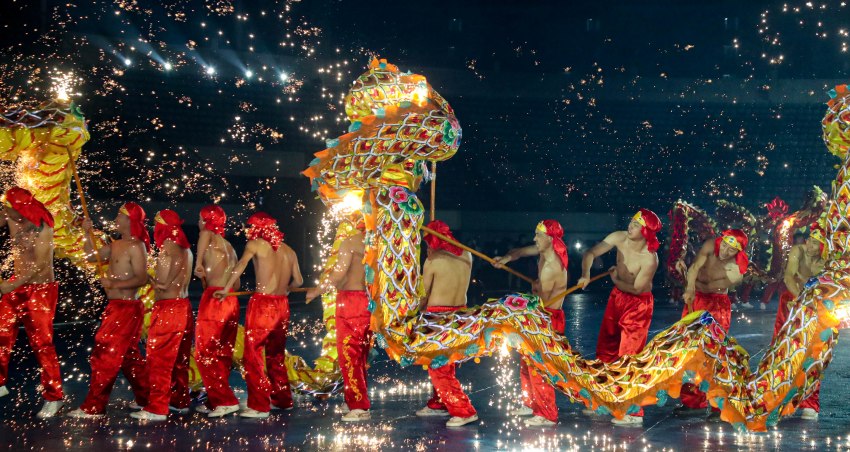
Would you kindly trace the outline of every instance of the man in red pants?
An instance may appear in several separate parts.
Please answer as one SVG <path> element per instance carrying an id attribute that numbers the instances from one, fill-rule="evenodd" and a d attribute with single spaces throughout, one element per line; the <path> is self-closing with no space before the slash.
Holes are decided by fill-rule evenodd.
<path id="1" fill-rule="evenodd" d="M 545 308 L 550 315 L 552 329 L 559 334 L 565 334 L 565 316 L 562 307 L 563 297 L 552 298 L 566 290 L 568 280 L 568 258 L 567 247 L 563 240 L 563 228 L 556 220 L 544 220 L 535 228 L 534 245 L 512 250 L 505 256 L 496 258 L 498 264 L 503 265 L 519 257 L 539 255 L 538 266 L 538 278 L 533 287 L 534 294 L 539 296 L 546 303 Z M 529 426 L 549 426 L 557 424 L 558 416 L 554 388 L 543 380 L 539 373 L 530 369 L 526 358 L 521 361 L 520 372 L 524 406 L 512 412 L 515 416 L 534 415 L 524 423 Z"/>
<path id="2" fill-rule="evenodd" d="M 615 286 L 610 295 L 601 326 L 597 346 L 597 359 L 604 362 L 612 362 L 624 355 L 632 355 L 641 351 L 646 342 L 653 311 L 652 279 L 658 266 L 657 250 L 660 246 L 656 235 L 661 229 L 661 220 L 649 209 L 640 209 L 633 217 L 626 231 L 615 231 L 584 254 L 582 264 L 582 276 L 577 283 L 584 289 L 590 281 L 590 270 L 594 259 L 615 248 L 617 252 L 617 265 L 612 268 L 611 279 Z M 642 425 L 643 411 L 641 407 L 637 412 L 627 414 L 621 419 L 612 419 L 615 425 Z"/>
<path id="3" fill-rule="evenodd" d="M 803 289 L 806 282 L 823 271 L 824 264 L 822 243 L 818 241 L 817 228 L 813 225 L 813 233 L 802 244 L 794 245 L 790 251 L 784 274 L 784 283 L 788 289 L 780 295 L 779 307 L 774 326 L 773 336 L 774 340 L 782 327 L 787 321 L 792 306 Z M 820 407 L 819 398 L 819 386 L 808 398 L 802 401 L 798 407 L 802 411 L 801 418 L 811 420 L 818 420 Z"/>
<path id="4" fill-rule="evenodd" d="M 134 419 L 160 421 L 166 420 L 169 409 L 182 414 L 187 413 L 190 402 L 188 383 L 189 355 L 191 351 L 193 322 L 191 305 L 188 299 L 188 287 L 192 274 L 192 256 L 189 243 L 182 229 L 183 221 L 174 210 L 164 209 L 155 215 L 154 237 L 156 246 L 159 251 L 156 260 L 154 287 L 156 300 L 153 307 L 148 335 L 146 354 L 149 379 L 149 403 L 141 410 L 130 414 Z"/>
<path id="5" fill-rule="evenodd" d="M 267 418 L 272 405 L 283 410 L 291 410 L 294 406 L 285 361 L 285 347 L 289 316 L 288 294 L 290 289 L 304 284 L 295 252 L 283 242 L 284 234 L 278 230 L 277 221 L 265 213 L 258 211 L 247 220 L 246 236 L 249 240 L 243 254 L 222 290 L 216 291 L 214 295 L 218 299 L 226 298 L 249 263 L 253 261 L 256 278 L 256 291 L 249 301 L 246 314 L 244 354 L 243 358 L 248 394 L 247 406 L 240 412 L 240 416 L 248 418 Z"/>
<path id="6" fill-rule="evenodd" d="M 200 405 L 197 410 L 212 418 L 220 417 L 239 411 L 239 404 L 229 383 L 233 351 L 238 329 L 239 305 L 236 297 L 228 296 L 221 299 L 214 298 L 213 294 L 224 286 L 238 260 L 238 256 L 229 241 L 224 238 L 226 215 L 223 209 L 216 205 L 208 205 L 201 209 L 199 223 L 200 233 L 197 250 L 197 258 L 194 274 L 204 282 L 205 287 L 198 310 L 195 343 L 195 358 L 207 395 L 207 405 Z M 238 290 L 240 281 L 237 277 L 233 289 Z"/>
<path id="7" fill-rule="evenodd" d="M 308 291 L 306 297 L 308 302 L 325 292 L 337 289 L 336 300 L 337 353 L 344 384 L 344 398 L 349 411 L 342 416 L 342 421 L 351 422 L 369 420 L 371 416 L 366 377 L 366 366 L 371 340 L 370 320 L 371 314 L 368 308 L 368 299 L 365 282 L 365 267 L 362 263 L 365 251 L 363 226 L 361 222 L 358 228 L 361 232 L 348 238 L 339 246 L 338 259 L 327 281 Z"/>
<path id="8" fill-rule="evenodd" d="M 466 306 L 468 289 L 471 277 L 472 257 L 470 253 L 433 235 L 426 233 L 423 240 L 428 244 L 428 254 L 423 267 L 423 278 L 426 295 L 427 312 L 436 314 L 456 311 Z M 428 372 L 433 386 L 433 394 L 426 406 L 416 412 L 416 416 L 451 416 L 446 425 L 450 427 L 459 427 L 478 420 L 477 413 L 456 377 L 456 365 L 452 363 L 438 368 L 429 368 Z M 454 238 L 448 226 L 442 221 L 437 220 L 429 222 L 428 227 L 450 238 Z"/>
<path id="9" fill-rule="evenodd" d="M 128 202 L 121 207 L 115 219 L 115 225 L 122 238 L 111 242 L 98 250 L 101 261 L 108 261 L 107 275 L 99 279 L 109 299 L 101 323 L 95 337 L 95 342 L 90 361 L 92 372 L 89 391 L 81 407 L 68 413 L 71 418 L 90 418 L 103 416 L 118 372 L 122 371 L 130 383 L 134 393 L 136 406 L 142 407 L 148 404 L 148 378 L 146 366 L 138 347 L 144 315 L 143 302 L 136 297 L 137 290 L 147 283 L 146 263 L 150 240 L 145 224 L 145 212 L 137 203 Z M 92 245 L 89 241 L 85 241 L 86 251 L 92 253 L 89 262 L 97 262 Z M 83 223 L 84 229 L 91 231 L 92 225 L 87 221 Z"/>
<path id="10" fill-rule="evenodd" d="M 682 314 L 683 317 L 694 311 L 705 310 L 709 312 L 724 330 L 728 331 L 731 323 L 731 303 L 728 294 L 729 289 L 741 283 L 749 263 L 745 250 L 748 242 L 746 234 L 737 228 L 722 232 L 721 237 L 707 241 L 699 251 L 693 264 L 687 271 L 687 286 L 683 297 L 686 304 Z M 675 409 L 674 413 L 679 415 L 698 414 L 704 415 L 708 405 L 705 394 L 697 389 L 697 385 L 686 383 L 681 387 L 681 396 L 682 406 Z M 712 412 L 719 415 L 716 409 Z"/>
<path id="11" fill-rule="evenodd" d="M 36 417 L 47 418 L 55 416 L 64 403 L 59 363 L 53 343 L 53 320 L 58 297 L 58 283 L 54 280 L 53 261 L 53 218 L 49 211 L 25 189 L 12 186 L 4 195 L 3 209 L 0 213 L 0 226 L 8 226 L 10 233 L 14 273 L 10 280 L 0 281 L 0 369 L 0 397 L 9 395 L 6 384 L 11 353 L 19 330 L 19 324 L 23 324 L 33 351 L 42 369 L 41 376 L 42 396 L 46 401 Z"/>

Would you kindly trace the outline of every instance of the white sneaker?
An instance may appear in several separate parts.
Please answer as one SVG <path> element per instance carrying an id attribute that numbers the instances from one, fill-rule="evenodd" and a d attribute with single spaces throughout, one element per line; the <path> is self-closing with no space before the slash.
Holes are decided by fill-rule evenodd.
<path id="1" fill-rule="evenodd" d="M 207 416 L 213 411 L 204 404 L 203 403 L 201 404 L 196 406 L 195 409 L 196 412 Z M 237 411 L 238 409 L 238 404 L 237 406 Z"/>
<path id="2" fill-rule="evenodd" d="M 554 422 L 541 416 L 535 416 L 531 418 L 526 420 L 525 421 L 525 425 L 530 427 L 533 426 L 553 426 L 557 424 Z"/>
<path id="3" fill-rule="evenodd" d="M 65 403 L 61 400 L 58 401 L 45 401 L 45 402 L 41 410 L 36 415 L 38 418 L 43 419 L 54 417 Z"/>
<path id="4" fill-rule="evenodd" d="M 338 410 L 339 413 L 344 415 L 350 412 L 350 408 L 348 407 L 347 403 L 343 403 Z"/>
<path id="5" fill-rule="evenodd" d="M 371 412 L 368 410 L 355 409 L 342 416 L 342 420 L 346 422 L 356 422 L 363 421 L 371 419 Z"/>
<path id="6" fill-rule="evenodd" d="M 458 427 L 474 422 L 478 421 L 479 419 L 477 415 L 474 415 L 469 417 L 451 417 L 446 424 L 447 427 Z"/>
<path id="7" fill-rule="evenodd" d="M 4 385 L 2 386 L 0 386 L 0 397 L 8 396 L 9 392 L 8 388 Z"/>
<path id="8" fill-rule="evenodd" d="M 511 411 L 509 414 L 512 416 L 529 416 L 533 415 L 533 411 L 532 409 L 524 405 L 519 408 Z"/>
<path id="9" fill-rule="evenodd" d="M 128 406 L 129 409 L 134 410 L 142 410 L 144 407 L 140 405 L 135 401 L 132 401 Z"/>
<path id="10" fill-rule="evenodd" d="M 144 410 L 137 411 L 130 414 L 131 418 L 147 421 L 167 421 L 167 415 L 163 415 L 152 413 L 143 409 Z"/>
<path id="11" fill-rule="evenodd" d="M 84 411 L 80 408 L 67 412 L 66 416 L 73 418 L 86 419 L 93 419 L 100 418 L 104 417 L 104 414 L 90 414 Z"/>
<path id="12" fill-rule="evenodd" d="M 633 426 L 642 425 L 643 417 L 634 416 L 630 415 L 626 415 L 621 419 L 613 418 L 611 422 L 616 425 L 625 426 Z"/>
<path id="13" fill-rule="evenodd" d="M 265 419 L 269 417 L 269 412 L 262 412 L 246 407 L 239 412 L 239 416 L 246 418 Z"/>
<path id="14" fill-rule="evenodd" d="M 216 418 L 225 416 L 239 411 L 239 405 L 222 406 L 219 406 L 207 414 L 207 418 Z"/>
<path id="15" fill-rule="evenodd" d="M 739 305 L 743 308 L 750 309 L 751 309 L 754 307 L 751 303 L 747 302 Z"/>
<path id="16" fill-rule="evenodd" d="M 801 417 L 802 419 L 811 420 L 818 420 L 819 414 L 818 412 L 811 408 L 803 408 L 801 411 Z"/>
<path id="17" fill-rule="evenodd" d="M 181 408 L 174 407 L 169 405 L 169 407 L 168 408 L 170 412 L 177 414 L 183 415 L 189 413 L 190 410 L 189 407 Z"/>
<path id="18" fill-rule="evenodd" d="M 760 310 L 764 311 L 767 310 L 767 304 L 764 303 L 760 303 Z"/>
<path id="19" fill-rule="evenodd" d="M 416 415 L 421 417 L 442 416 L 448 416 L 449 414 L 447 410 L 439 410 L 430 408 L 426 406 L 416 411 Z"/>

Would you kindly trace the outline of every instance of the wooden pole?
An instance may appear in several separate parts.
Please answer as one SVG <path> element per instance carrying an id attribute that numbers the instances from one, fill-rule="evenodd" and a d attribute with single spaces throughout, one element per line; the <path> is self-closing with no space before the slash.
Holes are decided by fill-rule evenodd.
<path id="1" fill-rule="evenodd" d="M 72 170 L 73 176 L 75 180 L 85 220 L 91 223 L 90 217 L 80 178 L 70 148 L 66 148 L 69 159 L 69 164 Z M 100 258 L 99 251 L 94 235 L 91 231 L 88 231 L 89 239 L 91 241 L 97 263 L 96 273 L 99 274 L 102 267 L 102 262 Z"/>
<path id="2" fill-rule="evenodd" d="M 431 190 L 430 207 L 430 221 L 435 221 L 436 192 L 436 160 L 432 164 L 432 177 L 430 186 Z"/>
<path id="3" fill-rule="evenodd" d="M 572 293 L 581 288 L 578 284 L 567 289 L 563 292 L 545 301 L 543 305 L 546 305 L 553 301 L 566 296 Z M 589 284 L 598 280 L 604 277 L 608 276 L 612 273 L 611 271 L 599 274 L 591 278 L 588 283 Z"/>
<path id="4" fill-rule="evenodd" d="M 500 268 L 532 284 L 534 283 L 534 280 L 504 265 L 500 264 L 490 257 L 479 252 L 460 243 L 455 240 L 448 237 L 425 226 L 421 226 L 421 230 L 433 235 L 447 242 L 459 247 L 488 262 L 499 267 Z"/>

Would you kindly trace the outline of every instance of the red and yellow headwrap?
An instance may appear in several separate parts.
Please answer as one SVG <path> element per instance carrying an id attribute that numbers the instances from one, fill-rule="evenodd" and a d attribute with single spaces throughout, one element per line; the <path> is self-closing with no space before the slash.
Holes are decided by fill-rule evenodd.
<path id="1" fill-rule="evenodd" d="M 647 247 L 650 252 L 655 252 L 659 249 L 660 244 L 657 238 L 657 233 L 661 230 L 662 226 L 661 220 L 659 218 L 655 213 L 647 209 L 642 208 L 633 216 L 632 220 L 637 222 L 642 226 L 641 233 L 647 243 Z"/>
<path id="2" fill-rule="evenodd" d="M 45 224 L 52 228 L 54 227 L 54 220 L 52 216 L 42 203 L 35 198 L 28 190 L 18 187 L 12 187 L 7 190 L 3 196 L 3 204 L 14 210 L 24 218 L 35 225 L 40 227 Z"/>
<path id="3" fill-rule="evenodd" d="M 563 239 L 564 231 L 562 227 L 558 221 L 550 219 L 541 221 L 537 226 L 535 231 L 543 233 L 552 238 L 552 246 L 555 253 L 557 255 L 564 270 L 568 269 L 568 256 L 567 247 Z"/>
<path id="4" fill-rule="evenodd" d="M 819 242 L 821 255 L 824 251 L 826 242 L 825 234 L 824 230 L 818 222 L 813 222 L 809 228 L 809 240 L 813 239 Z"/>
<path id="5" fill-rule="evenodd" d="M 425 231 L 424 238 L 430 249 L 435 250 L 443 249 L 459 257 L 463 253 L 462 249 Z M 445 222 L 438 220 L 434 220 L 427 224 L 427 227 L 451 239 L 455 239 L 449 227 Z"/>
<path id="6" fill-rule="evenodd" d="M 168 209 L 164 209 L 157 213 L 155 217 L 154 232 L 155 245 L 157 249 L 161 249 L 163 244 L 166 240 L 170 240 L 174 242 L 183 249 L 188 249 L 190 245 L 182 228 L 183 221 L 175 211 Z"/>
<path id="7" fill-rule="evenodd" d="M 218 235 L 222 235 L 224 234 L 226 219 L 226 214 L 220 206 L 216 205 L 207 205 L 200 210 L 200 215 L 204 223 L 204 229 L 212 232 Z"/>
<path id="8" fill-rule="evenodd" d="M 736 255 L 736 262 L 739 268 L 740 274 L 745 274 L 748 267 L 748 257 L 744 250 L 746 249 L 748 243 L 748 239 L 745 233 L 739 229 L 731 229 L 723 232 L 721 236 L 715 239 L 714 254 L 719 257 L 719 254 L 721 243 L 725 243 L 739 252 Z"/>
<path id="9" fill-rule="evenodd" d="M 131 236 L 143 242 L 147 250 L 150 251 L 150 237 L 145 225 L 146 215 L 141 206 L 133 202 L 127 202 L 119 209 L 119 213 L 127 216 L 130 220 L 131 232 Z"/>
<path id="10" fill-rule="evenodd" d="M 250 240 L 261 239 L 267 241 L 276 252 L 285 236 L 278 228 L 276 220 L 264 212 L 258 212 L 249 217 L 246 223 L 250 226 L 245 236 Z"/>

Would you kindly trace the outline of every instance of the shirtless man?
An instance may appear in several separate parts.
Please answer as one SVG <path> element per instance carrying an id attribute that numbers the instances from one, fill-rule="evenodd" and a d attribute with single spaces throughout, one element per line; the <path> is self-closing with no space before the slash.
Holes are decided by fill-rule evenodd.
<path id="1" fill-rule="evenodd" d="M 118 372 L 122 371 L 130 383 L 135 396 L 135 406 L 142 407 L 148 404 L 148 377 L 145 361 L 140 354 L 138 345 L 144 316 L 143 302 L 136 297 L 137 290 L 148 282 L 148 275 L 146 266 L 150 240 L 145 224 L 145 211 L 137 204 L 129 201 L 121 207 L 114 221 L 121 238 L 111 242 L 97 250 L 101 260 L 108 262 L 107 276 L 99 278 L 109 300 L 103 315 L 101 323 L 95 337 L 95 343 L 90 360 L 92 372 L 89 392 L 81 407 L 67 414 L 72 418 L 91 418 L 103 416 Z M 86 251 L 90 253 L 89 262 L 97 262 L 92 245 L 87 239 L 84 243 Z M 89 232 L 92 228 L 91 223 L 87 221 L 82 226 Z"/>
<path id="2" fill-rule="evenodd" d="M 369 301 L 366 291 L 365 276 L 365 267 L 362 263 L 365 251 L 363 225 L 361 221 L 358 233 L 344 240 L 339 249 L 337 261 L 327 280 L 307 292 L 306 298 L 308 303 L 318 296 L 333 289 L 337 290 L 336 301 L 337 353 L 344 384 L 344 399 L 349 411 L 342 416 L 342 421 L 353 422 L 368 420 L 371 416 L 366 377 L 366 366 L 371 340 Z"/>
<path id="3" fill-rule="evenodd" d="M 188 383 L 189 358 L 192 342 L 193 317 L 191 304 L 188 298 L 188 287 L 192 274 L 192 255 L 189 243 L 182 229 L 183 221 L 174 210 L 164 209 L 155 215 L 154 237 L 156 247 L 159 251 L 156 259 L 155 278 L 152 282 L 155 290 L 155 299 L 148 334 L 146 354 L 149 377 L 149 403 L 142 409 L 129 415 L 141 420 L 166 421 L 169 409 L 181 414 L 188 413 L 190 401 Z"/>
<path id="4" fill-rule="evenodd" d="M 687 271 L 687 286 L 683 296 L 686 305 L 682 313 L 683 317 L 694 311 L 705 310 L 709 312 L 724 330 L 728 331 L 731 323 L 731 303 L 728 293 L 729 289 L 741 283 L 749 262 L 745 251 L 748 241 L 746 234 L 739 229 L 725 230 L 720 237 L 706 242 L 699 251 L 694 262 Z M 683 405 L 675 410 L 676 414 L 704 413 L 708 405 L 705 394 L 699 391 L 694 384 L 687 383 L 682 386 L 680 399 Z M 680 261 L 677 265 L 684 274 L 684 263 Z M 714 414 L 719 414 L 719 410 L 713 409 Z"/>
<path id="5" fill-rule="evenodd" d="M 471 278 L 472 257 L 470 253 L 435 236 L 425 233 L 424 240 L 428 245 L 428 254 L 423 267 L 423 275 L 427 312 L 436 314 L 456 311 L 466 306 L 468 289 Z M 478 420 L 477 413 L 456 377 L 456 365 L 452 363 L 435 369 L 429 367 L 428 371 L 433 387 L 433 394 L 426 406 L 416 412 L 416 416 L 451 416 L 446 425 L 450 427 L 459 427 Z M 446 223 L 435 219 L 426 226 L 452 239 L 455 239 Z"/>
<path id="6" fill-rule="evenodd" d="M 9 226 L 14 272 L 12 277 L 5 281 L 0 280 L 0 357 L 0 397 L 10 394 L 5 385 L 7 380 L 10 357 L 19 329 L 19 324 L 23 324 L 33 351 L 42 369 L 41 376 L 42 396 L 46 401 L 36 417 L 47 418 L 55 416 L 64 403 L 60 368 L 53 341 L 53 322 L 58 296 L 58 283 L 54 281 L 53 260 L 53 218 L 49 211 L 25 189 L 12 186 L 4 195 L 3 209 L 0 213 L 0 226 Z"/>
<path id="7" fill-rule="evenodd" d="M 238 329 L 239 305 L 236 297 L 228 296 L 221 299 L 214 298 L 213 294 L 224 287 L 238 260 L 238 256 L 229 241 L 224 238 L 226 215 L 223 209 L 216 205 L 208 205 L 201 209 L 199 223 L 200 234 L 197 249 L 197 261 L 194 274 L 204 282 L 205 287 L 198 310 L 195 343 L 195 359 L 207 393 L 207 404 L 198 406 L 198 412 L 206 413 L 209 418 L 221 417 L 239 411 L 238 400 L 235 396 L 229 382 L 233 351 Z M 232 289 L 238 290 L 240 282 L 237 278 Z"/>
<path id="8" fill-rule="evenodd" d="M 817 240 L 817 228 L 813 225 L 813 233 L 801 244 L 795 245 L 791 248 L 784 274 L 784 282 L 787 289 L 781 295 L 773 333 L 774 339 L 788 319 L 791 307 L 809 279 L 821 273 L 824 267 L 824 260 L 822 250 L 822 243 Z M 818 420 L 820 407 L 819 398 L 820 386 L 807 398 L 802 401 L 798 407 L 802 411 L 801 418 L 809 420 Z"/>
<path id="9" fill-rule="evenodd" d="M 601 325 L 597 347 L 597 359 L 603 362 L 612 362 L 624 355 L 636 354 L 643 348 L 646 342 L 653 310 L 652 280 L 658 266 L 657 251 L 659 244 L 656 234 L 661 230 L 661 220 L 649 209 L 640 209 L 633 217 L 626 231 L 615 231 L 584 254 L 582 264 L 582 276 L 577 283 L 584 289 L 590 281 L 590 270 L 594 259 L 616 248 L 617 254 L 617 265 L 612 268 L 611 279 L 615 286 L 610 295 Z M 637 413 L 625 415 L 623 419 L 614 418 L 612 422 L 617 425 L 642 425 L 643 413 L 642 407 Z"/>
<path id="10" fill-rule="evenodd" d="M 506 255 L 495 259 L 499 267 L 520 257 L 539 255 L 538 264 L 538 277 L 533 286 L 533 293 L 541 298 L 545 303 L 544 307 L 550 315 L 552 330 L 560 334 L 565 334 L 565 316 L 562 306 L 564 297 L 552 298 L 566 290 L 568 279 L 568 259 L 567 248 L 563 240 L 563 228 L 556 220 L 544 220 L 536 226 L 534 240 L 535 245 L 511 250 Z M 527 359 L 522 359 L 520 371 L 523 399 L 523 406 L 510 414 L 518 416 L 534 415 L 524 423 L 529 426 L 551 426 L 557 423 L 558 411 L 555 401 L 555 392 L 553 387 L 545 382 L 538 372 L 530 373 Z"/>
<path id="11" fill-rule="evenodd" d="M 240 412 L 240 416 L 250 418 L 267 418 L 272 405 L 283 410 L 291 410 L 294 406 L 285 361 L 285 347 L 289 316 L 288 295 L 290 288 L 300 287 L 303 283 L 295 252 L 283 242 L 283 233 L 279 231 L 276 220 L 265 213 L 258 211 L 247 220 L 246 236 L 249 240 L 243 254 L 222 290 L 215 292 L 215 298 L 225 298 L 249 264 L 253 261 L 256 278 L 256 291 L 249 301 L 246 314 L 244 354 L 243 358 L 248 394 L 247 406 Z"/>

